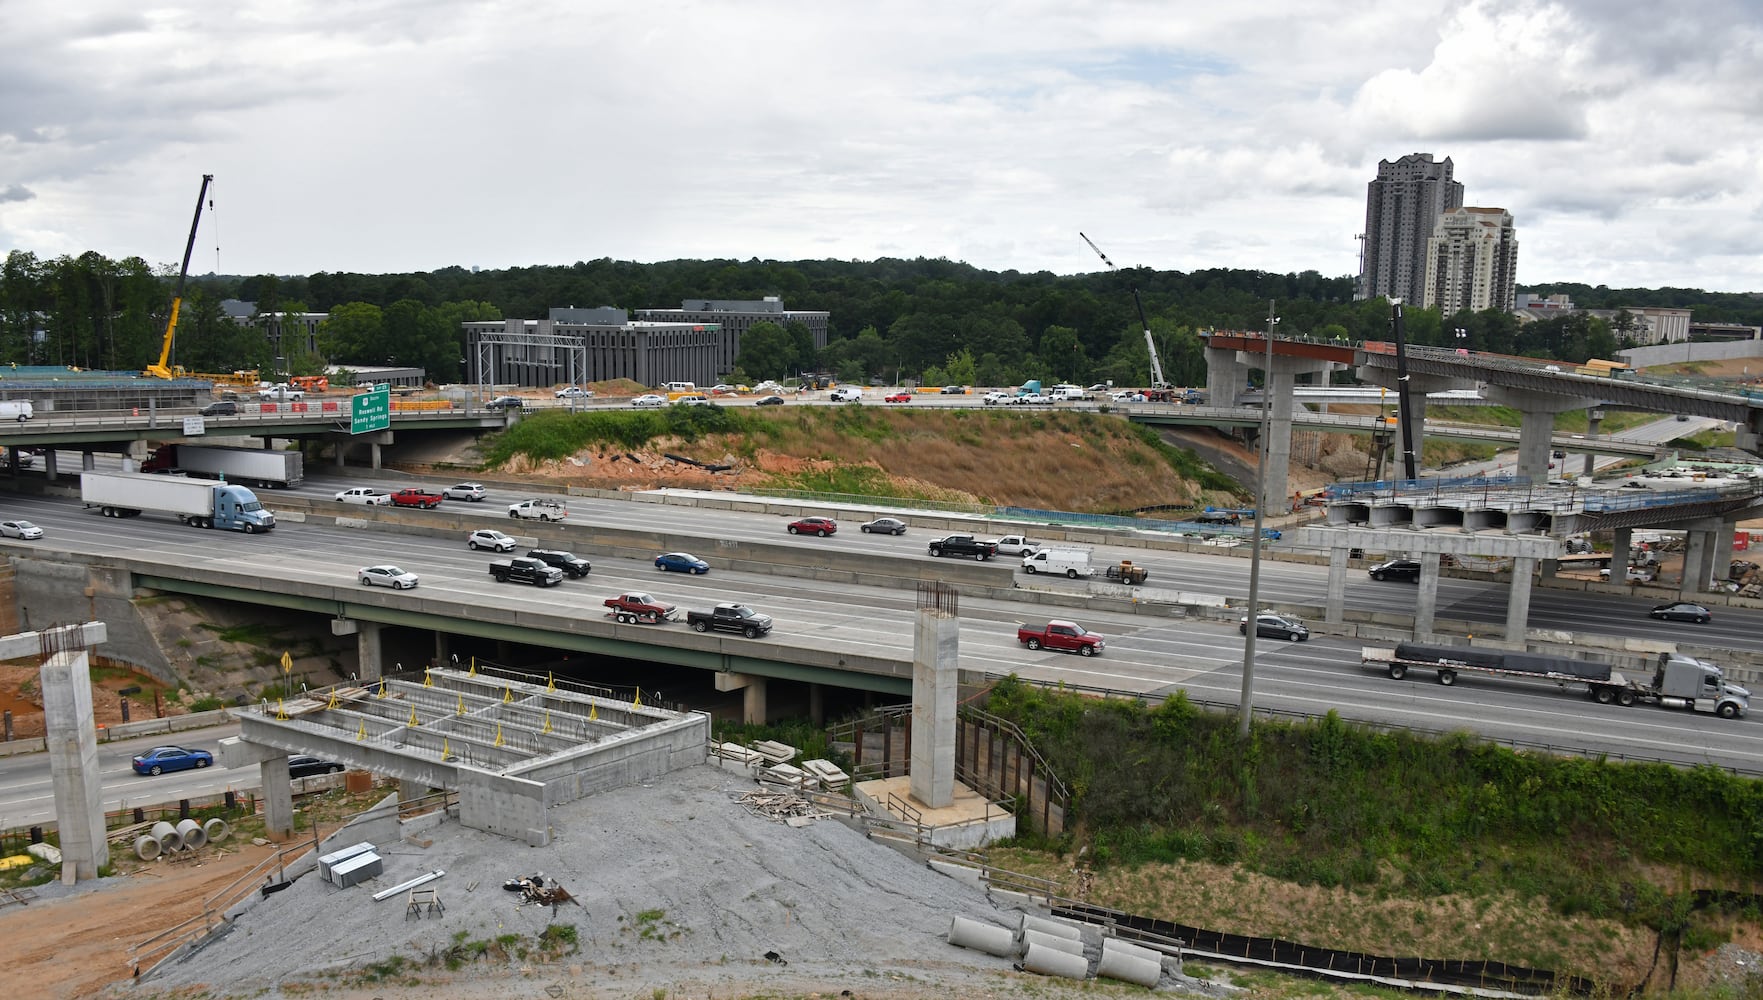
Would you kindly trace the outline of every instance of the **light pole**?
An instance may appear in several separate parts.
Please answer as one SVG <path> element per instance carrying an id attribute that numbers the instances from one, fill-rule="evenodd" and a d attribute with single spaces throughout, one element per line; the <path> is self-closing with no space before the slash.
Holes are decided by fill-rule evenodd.
<path id="1" fill-rule="evenodd" d="M 1253 679 L 1259 612 L 1259 576 L 1264 514 L 1267 501 L 1266 473 L 1269 456 L 1271 383 L 1272 365 L 1272 336 L 1279 319 L 1274 313 L 1274 301 L 1270 299 L 1264 348 L 1262 408 L 1260 423 L 1260 449 L 1257 469 L 1256 502 L 1254 515 L 1247 616 L 1244 632 L 1245 639 L 1241 696 L 1239 711 L 1239 736 L 1245 738 L 1249 735 L 1252 712 Z"/>
<path id="2" fill-rule="evenodd" d="M 1459 354 L 1466 353 L 1464 343 L 1467 338 L 1468 334 L 1465 328 L 1459 327 L 1454 329 L 1455 338 Z"/>

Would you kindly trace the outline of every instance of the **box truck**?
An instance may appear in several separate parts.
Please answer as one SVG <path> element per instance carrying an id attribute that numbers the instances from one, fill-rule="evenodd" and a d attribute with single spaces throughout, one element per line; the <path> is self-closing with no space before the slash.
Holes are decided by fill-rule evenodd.
<path id="1" fill-rule="evenodd" d="M 141 466 L 141 471 L 150 473 L 180 471 L 191 477 L 218 479 L 266 488 L 289 488 L 303 483 L 303 461 L 301 452 L 182 444 L 165 444 L 155 450 Z"/>
<path id="2" fill-rule="evenodd" d="M 84 472 L 81 476 L 81 495 L 86 507 L 98 507 L 106 517 L 132 517 L 148 511 L 175 515 L 181 523 L 204 528 L 219 528 L 253 533 L 271 531 L 275 525 L 274 515 L 263 508 L 251 490 L 243 486 L 182 477 L 135 473 Z"/>

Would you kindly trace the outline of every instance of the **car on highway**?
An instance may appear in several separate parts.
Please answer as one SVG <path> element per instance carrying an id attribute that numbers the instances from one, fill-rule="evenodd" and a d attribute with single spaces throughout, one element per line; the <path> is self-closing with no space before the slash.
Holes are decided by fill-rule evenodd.
<path id="1" fill-rule="evenodd" d="M 639 408 L 652 408 L 665 406 L 667 402 L 665 397 L 658 394 L 650 393 L 637 396 L 632 399 L 631 406 Z"/>
<path id="2" fill-rule="evenodd" d="M 709 397 L 703 394 L 688 394 L 680 396 L 673 401 L 674 405 L 695 406 L 716 406 Z"/>
<path id="3" fill-rule="evenodd" d="M 1149 399 L 1144 393 L 1132 390 L 1124 390 L 1111 393 L 1109 398 L 1114 402 L 1133 403 L 1140 403 L 1145 402 Z"/>
<path id="4" fill-rule="evenodd" d="M 290 778 L 300 778 L 340 772 L 346 769 L 342 763 L 309 755 L 293 755 L 288 758 Z"/>
<path id="5" fill-rule="evenodd" d="M 582 399 L 594 398 L 594 391 L 577 386 L 571 385 L 555 391 L 555 398 Z"/>
<path id="6" fill-rule="evenodd" d="M 1263 610 L 1256 618 L 1257 638 L 1277 638 L 1295 642 L 1308 640 L 1311 632 L 1302 621 L 1297 618 Z M 1239 634 L 1246 634 L 1248 620 L 1246 616 L 1239 621 Z"/>
<path id="7" fill-rule="evenodd" d="M 237 415 L 238 411 L 237 401 L 229 400 L 219 400 L 208 403 L 197 412 L 200 416 L 209 417 L 207 416 Z"/>
<path id="8" fill-rule="evenodd" d="M 655 559 L 655 566 L 663 571 L 686 572 L 694 574 L 706 574 L 710 568 L 707 562 L 689 553 L 683 552 L 671 552 L 662 554 Z"/>
<path id="9" fill-rule="evenodd" d="M 907 526 L 905 522 L 897 518 L 891 517 L 879 517 L 860 526 L 860 531 L 864 533 L 878 533 L 896 535 L 903 535 L 906 531 Z"/>
<path id="10" fill-rule="evenodd" d="M 967 390 L 964 386 L 958 385 L 946 385 L 939 390 L 940 394 L 965 394 Z"/>
<path id="11" fill-rule="evenodd" d="M 888 395 L 884 397 L 884 401 L 888 403 L 910 403 L 913 398 L 913 394 L 905 391 L 900 391 Z"/>
<path id="12" fill-rule="evenodd" d="M 418 585 L 419 579 L 417 575 L 390 564 L 362 567 L 358 572 L 358 580 L 362 586 L 386 586 L 396 590 L 414 589 Z"/>
<path id="13" fill-rule="evenodd" d="M 838 524 L 833 519 L 815 516 L 809 516 L 791 522 L 786 526 L 789 534 L 810 534 L 823 537 L 836 533 Z"/>
<path id="14" fill-rule="evenodd" d="M 1421 569 L 1419 561 L 1405 559 L 1392 559 L 1368 568 L 1368 577 L 1378 581 L 1391 580 L 1413 582 L 1418 583 Z"/>
<path id="15" fill-rule="evenodd" d="M 1052 405 L 1055 401 L 1053 397 L 1047 394 L 1030 392 L 1013 397 L 1009 402 L 1014 405 Z"/>
<path id="16" fill-rule="evenodd" d="M 486 409 L 504 411 L 524 411 L 526 402 L 519 396 L 498 396 L 484 404 Z"/>
<path id="17" fill-rule="evenodd" d="M 42 528 L 27 520 L 8 520 L 0 522 L 0 536 L 28 540 L 41 538 L 45 535 Z"/>
<path id="18" fill-rule="evenodd" d="M 773 394 L 758 398 L 753 405 L 760 406 L 765 406 L 784 405 L 786 401 L 782 396 Z"/>
<path id="19" fill-rule="evenodd" d="M 546 549 L 534 549 L 527 552 L 527 557 L 537 559 L 562 571 L 571 578 L 578 578 L 588 575 L 591 571 L 591 562 L 566 550 Z"/>
<path id="20" fill-rule="evenodd" d="M 985 405 L 1001 405 L 1010 403 L 1013 398 L 1011 394 L 1000 391 L 987 392 L 982 398 Z"/>
<path id="21" fill-rule="evenodd" d="M 444 488 L 441 492 L 445 498 L 479 502 L 486 498 L 487 492 L 484 486 L 478 483 L 460 483 Z"/>
<path id="22" fill-rule="evenodd" d="M 132 768 L 137 775 L 157 775 L 172 771 L 205 768 L 213 764 L 213 754 L 208 751 L 172 745 L 164 745 L 155 747 L 132 758 Z"/>
<path id="23" fill-rule="evenodd" d="M 1649 613 L 1650 617 L 1662 620 L 1691 622 L 1703 625 L 1711 620 L 1711 614 L 1706 607 L 1690 602 L 1675 602 L 1654 607 Z"/>
<path id="24" fill-rule="evenodd" d="M 829 391 L 828 399 L 833 402 L 861 402 L 861 390 L 856 387 L 838 387 Z"/>
<path id="25" fill-rule="evenodd" d="M 392 501 L 391 495 L 386 491 L 369 487 L 355 487 L 335 493 L 334 500 L 342 502 L 367 505 L 390 505 Z"/>
<path id="26" fill-rule="evenodd" d="M 512 552 L 516 546 L 515 539 L 497 530 L 489 529 L 479 529 L 471 532 L 468 537 L 468 549 L 475 550 L 486 548 L 496 552 Z"/>
<path id="27" fill-rule="evenodd" d="M 508 508 L 508 517 L 518 519 L 537 519 L 545 522 L 562 520 L 568 517 L 567 506 L 559 501 L 547 498 L 533 498 L 511 504 Z"/>

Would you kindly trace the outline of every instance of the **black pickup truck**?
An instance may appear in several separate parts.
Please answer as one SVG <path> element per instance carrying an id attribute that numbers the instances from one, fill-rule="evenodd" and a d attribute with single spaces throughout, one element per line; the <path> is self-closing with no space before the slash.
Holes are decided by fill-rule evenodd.
<path id="1" fill-rule="evenodd" d="M 579 578 L 588 575 L 591 570 L 591 563 L 586 559 L 562 550 L 534 549 L 525 554 L 529 558 L 539 560 L 562 571 L 572 578 Z"/>
<path id="2" fill-rule="evenodd" d="M 773 623 L 770 617 L 739 604 L 719 604 L 709 612 L 687 611 L 687 622 L 697 633 L 713 630 L 737 632 L 750 639 L 771 632 Z"/>
<path id="3" fill-rule="evenodd" d="M 500 582 L 523 582 L 545 587 L 554 586 L 562 582 L 564 572 L 539 559 L 528 557 L 517 557 L 505 562 L 491 563 L 488 568 L 490 575 Z"/>
<path id="4" fill-rule="evenodd" d="M 929 541 L 928 550 L 932 556 L 972 556 L 981 561 L 990 560 L 997 552 L 997 541 L 976 539 L 973 535 L 956 534 Z"/>

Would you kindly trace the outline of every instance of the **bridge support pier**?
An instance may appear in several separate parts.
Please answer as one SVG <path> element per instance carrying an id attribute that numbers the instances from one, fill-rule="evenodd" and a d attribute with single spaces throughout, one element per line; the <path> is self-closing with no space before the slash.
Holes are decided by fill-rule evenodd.
<path id="1" fill-rule="evenodd" d="M 361 682 L 377 681 L 383 677 L 383 648 L 381 640 L 382 625 L 376 622 L 356 621 L 357 635 L 358 672 Z"/>
<path id="2" fill-rule="evenodd" d="M 1409 419 L 1412 427 L 1412 439 L 1418 472 L 1425 439 L 1425 423 L 1427 394 L 1474 387 L 1474 383 L 1440 376 L 1410 375 Z M 1391 392 L 1385 402 L 1391 411 L 1389 415 L 1399 417 L 1399 398 L 1394 394 L 1401 388 L 1393 370 L 1361 365 L 1355 371 L 1357 377 L 1368 384 L 1381 386 Z M 1400 428 L 1396 427 L 1391 439 L 1399 444 Z M 1392 474 L 1389 478 L 1398 479 L 1405 477 L 1405 472 Z"/>
<path id="3" fill-rule="evenodd" d="M 1612 529 L 1612 548 L 1610 565 L 1611 575 L 1610 579 L 1614 582 L 1620 582 L 1625 579 L 1626 569 L 1629 562 L 1632 543 L 1632 528 L 1625 527 Z"/>
<path id="4" fill-rule="evenodd" d="M 61 879 L 66 884 L 97 878 L 110 859 L 103 806 L 88 653 L 83 644 L 55 651 L 39 668 L 39 683 L 44 705 L 47 754 L 51 772 L 52 796 L 58 820 L 63 856 Z"/>
<path id="5" fill-rule="evenodd" d="M 1519 410 L 1522 416 L 1518 453 L 1518 476 L 1533 481 L 1548 480 L 1554 429 L 1554 416 L 1559 413 L 1579 409 L 1589 409 L 1596 400 L 1490 385 L 1484 393 L 1490 401 Z"/>
<path id="6" fill-rule="evenodd" d="M 1290 496 L 1289 477 L 1292 425 L 1296 380 L 1299 375 L 1327 374 L 1334 366 L 1331 362 L 1307 358 L 1275 355 L 1272 360 L 1272 370 L 1265 373 L 1264 390 L 1271 392 L 1269 422 L 1269 438 L 1266 444 L 1267 467 L 1264 482 L 1265 495 L 1256 499 L 1259 509 L 1271 514 L 1288 514 L 1290 506 L 1286 498 Z M 1266 358 L 1242 352 L 1238 355 L 1239 365 L 1246 366 L 1253 357 L 1266 364 Z"/>
<path id="7" fill-rule="evenodd" d="M 1711 547 L 1710 540 L 1711 532 L 1692 529 L 1685 532 L 1686 541 L 1679 592 L 1680 599 L 1689 600 L 1694 598 L 1707 588 L 1710 573 L 1709 558 Z M 1614 567 L 1611 579 L 1615 579 Z"/>
<path id="8" fill-rule="evenodd" d="M 294 832 L 294 823 L 289 758 L 285 753 L 277 753 L 262 760 L 260 764 L 260 781 L 264 804 L 264 814 L 266 831 L 270 837 L 280 840 L 291 838 Z"/>
<path id="9" fill-rule="evenodd" d="M 1207 367 L 1207 406 L 1226 407 L 1234 406 L 1236 398 L 1247 388 L 1249 367 L 1239 361 L 1239 353 L 1234 350 L 1212 348 L 1208 346 L 1204 350 L 1204 357 Z"/>
<path id="10" fill-rule="evenodd" d="M 809 711 L 811 722 L 817 726 L 823 726 L 825 722 L 824 687 L 821 683 L 810 682 L 808 685 Z"/>
<path id="11" fill-rule="evenodd" d="M 943 808 L 952 804 L 955 791 L 955 775 L 959 620 L 948 608 L 927 600 L 921 589 L 915 622 L 910 749 L 909 791 L 912 798 L 930 808 Z"/>
<path id="12" fill-rule="evenodd" d="M 55 482 L 58 478 L 58 452 L 52 448 L 44 448 L 44 459 L 45 477 L 48 482 Z"/>
<path id="13" fill-rule="evenodd" d="M 1589 444 L 1597 439 L 1601 422 L 1604 416 L 1605 411 L 1598 408 L 1588 410 L 1588 418 L 1587 429 L 1584 440 Z M 1582 475 L 1588 477 L 1593 476 L 1595 471 L 1594 461 L 1595 455 L 1588 450 L 1583 457 L 1583 466 Z"/>
<path id="14" fill-rule="evenodd" d="M 1423 641 L 1432 637 L 1435 623 L 1438 585 L 1441 559 L 1439 552 L 1423 552 L 1418 559 L 1421 565 L 1414 623 L 1415 638 Z"/>
<path id="15" fill-rule="evenodd" d="M 769 721 L 767 700 L 766 679 L 759 676 L 729 672 L 716 673 L 714 680 L 715 689 L 720 692 L 739 690 L 743 693 L 743 723 L 762 725 Z"/>
<path id="16" fill-rule="evenodd" d="M 1538 561 L 1535 557 L 1519 556 L 1514 558 L 1511 583 L 1509 589 L 1505 639 L 1515 648 L 1521 649 L 1525 647 L 1528 616 L 1533 582 L 1532 578 Z"/>
<path id="17" fill-rule="evenodd" d="M 1346 546 L 1331 546 L 1325 613 L 1325 621 L 1331 623 L 1339 623 L 1344 621 L 1344 605 L 1350 549 Z"/>
<path id="18" fill-rule="evenodd" d="M 95 454 L 90 451 L 83 451 L 81 454 L 81 467 L 82 471 L 95 471 Z"/>
<path id="19" fill-rule="evenodd" d="M 1711 589 L 1728 579 L 1732 552 L 1736 529 L 1736 521 L 1722 521 L 1719 527 L 1711 533 L 1711 548 L 1709 553 L 1710 573 L 1706 583 Z"/>

